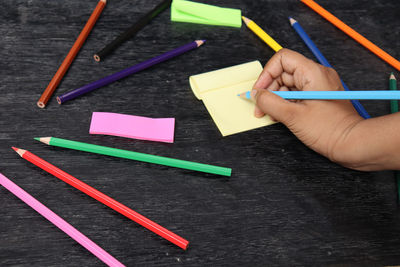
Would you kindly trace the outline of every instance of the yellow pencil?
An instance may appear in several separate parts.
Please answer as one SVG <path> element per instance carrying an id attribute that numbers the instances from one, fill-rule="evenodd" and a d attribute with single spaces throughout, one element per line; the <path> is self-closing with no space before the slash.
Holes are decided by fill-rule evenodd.
<path id="1" fill-rule="evenodd" d="M 253 21 L 243 16 L 242 17 L 242 18 L 247 27 L 251 30 L 260 38 L 267 44 L 276 52 L 282 49 L 282 46 L 281 46 L 270 36 L 261 28 Z"/>

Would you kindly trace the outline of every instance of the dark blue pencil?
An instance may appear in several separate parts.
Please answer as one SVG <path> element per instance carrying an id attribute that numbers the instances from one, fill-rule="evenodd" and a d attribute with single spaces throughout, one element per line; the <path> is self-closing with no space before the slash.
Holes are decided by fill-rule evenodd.
<path id="1" fill-rule="evenodd" d="M 321 64 L 327 67 L 333 68 L 332 67 L 328 61 L 310 38 L 298 22 L 294 19 L 290 17 L 289 16 L 290 23 L 291 25 L 299 35 L 304 42 Z M 355 100 L 351 100 L 352 103 L 355 108 L 362 117 L 366 119 L 371 117 L 368 113 L 364 108 L 359 101 Z M 343 86 L 346 91 L 349 91 L 349 89 L 345 83 L 341 80 Z"/>

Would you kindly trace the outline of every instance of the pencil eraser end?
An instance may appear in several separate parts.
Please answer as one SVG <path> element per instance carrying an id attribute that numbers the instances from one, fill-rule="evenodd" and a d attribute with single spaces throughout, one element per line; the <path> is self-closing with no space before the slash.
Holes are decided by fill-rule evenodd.
<path id="1" fill-rule="evenodd" d="M 45 104 L 43 102 L 39 101 L 38 100 L 37 105 L 38 107 L 43 109 L 44 107 L 45 109 Z"/>
<path id="2" fill-rule="evenodd" d="M 100 60 L 101 60 L 99 55 L 95 54 L 93 57 L 95 61 L 100 62 Z"/>

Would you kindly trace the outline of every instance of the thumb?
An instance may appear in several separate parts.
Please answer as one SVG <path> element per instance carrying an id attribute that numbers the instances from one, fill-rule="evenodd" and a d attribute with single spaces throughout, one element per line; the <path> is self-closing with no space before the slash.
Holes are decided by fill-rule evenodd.
<path id="1" fill-rule="evenodd" d="M 273 93 L 267 90 L 260 90 L 254 89 L 251 94 L 255 99 L 257 108 L 261 110 L 264 113 L 270 116 L 276 120 L 285 124 L 288 124 L 295 120 L 298 113 L 301 108 L 298 104 L 288 101 Z"/>

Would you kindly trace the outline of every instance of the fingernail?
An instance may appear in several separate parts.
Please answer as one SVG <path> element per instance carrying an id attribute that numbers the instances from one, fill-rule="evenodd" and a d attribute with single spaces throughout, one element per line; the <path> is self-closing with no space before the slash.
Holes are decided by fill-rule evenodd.
<path id="1" fill-rule="evenodd" d="M 261 111 L 256 109 L 254 113 L 254 115 L 256 118 L 260 118 L 264 116 L 264 113 Z"/>

